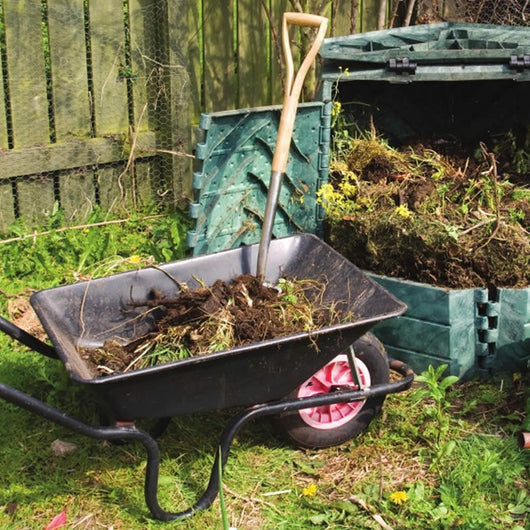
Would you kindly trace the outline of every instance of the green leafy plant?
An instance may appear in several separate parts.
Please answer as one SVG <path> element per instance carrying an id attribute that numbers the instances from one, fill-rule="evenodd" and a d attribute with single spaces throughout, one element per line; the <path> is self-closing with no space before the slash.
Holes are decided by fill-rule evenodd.
<path id="1" fill-rule="evenodd" d="M 427 407 L 425 410 L 427 414 L 432 416 L 435 420 L 437 429 L 436 428 L 435 442 L 439 443 L 446 432 L 448 428 L 448 419 L 445 413 L 450 404 L 447 398 L 447 392 L 450 386 L 458 381 L 458 377 L 449 375 L 451 376 L 442 377 L 447 368 L 447 364 L 442 364 L 435 368 L 431 365 L 414 380 L 425 384 L 416 389 L 415 394 L 415 398 L 419 400 L 427 400 L 433 403 L 433 407 Z"/>

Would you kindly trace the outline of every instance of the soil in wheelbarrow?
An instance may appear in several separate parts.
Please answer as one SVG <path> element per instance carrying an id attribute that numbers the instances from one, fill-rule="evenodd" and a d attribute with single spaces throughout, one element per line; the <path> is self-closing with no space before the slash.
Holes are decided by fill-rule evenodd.
<path id="1" fill-rule="evenodd" d="M 173 297 L 164 296 L 153 288 L 150 298 L 146 301 L 131 303 L 131 307 L 138 306 L 149 312 L 156 310 L 160 316 L 155 326 L 149 333 L 126 345 L 121 344 L 116 340 L 107 340 L 101 349 L 81 349 L 81 355 L 94 370 L 101 375 L 121 373 L 177 360 L 231 349 L 235 347 L 301 332 L 308 332 L 353 318 L 339 310 L 337 303 L 323 303 L 326 281 L 281 278 L 276 286 L 270 287 L 253 275 L 242 274 L 229 283 L 219 279 L 211 286 L 202 286 L 192 290 L 181 284 Z"/>
<path id="2" fill-rule="evenodd" d="M 406 146 L 392 147 L 373 130 L 361 138 L 353 139 L 336 146 L 330 169 L 330 182 L 319 191 L 319 200 L 325 209 L 328 229 L 327 239 L 334 248 L 361 268 L 383 275 L 452 288 L 468 288 L 489 286 L 518 288 L 530 286 L 530 133 L 529 129 L 517 136 L 511 133 L 488 142 L 466 145 L 456 140 L 423 139 Z"/>

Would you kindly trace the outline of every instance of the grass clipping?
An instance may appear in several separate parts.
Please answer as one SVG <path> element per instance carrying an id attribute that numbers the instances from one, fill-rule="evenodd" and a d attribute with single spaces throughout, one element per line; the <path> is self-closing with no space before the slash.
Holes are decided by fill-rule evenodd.
<path id="1" fill-rule="evenodd" d="M 230 282 L 218 280 L 210 287 L 204 285 L 194 290 L 182 285 L 180 291 L 173 297 L 165 296 L 153 289 L 149 300 L 130 305 L 147 308 L 146 314 L 157 312 L 156 326 L 147 334 L 126 345 L 121 344 L 118 340 L 107 340 L 102 348 L 81 351 L 82 358 L 100 375 L 119 373 L 230 349 L 240 346 L 301 332 L 309 332 L 346 321 L 352 317 L 340 309 L 340 303 L 325 303 L 326 282 L 313 279 L 292 279 L 280 278 L 276 287 L 266 286 L 254 275 L 242 274 Z"/>
<path id="2" fill-rule="evenodd" d="M 530 285 L 530 190 L 528 186 L 530 158 L 510 160 L 506 146 L 496 145 L 490 150 L 482 143 L 471 154 L 456 143 L 429 145 L 419 143 L 396 150 L 372 133 L 365 138 L 351 139 L 336 152 L 330 167 L 330 182 L 318 191 L 318 200 L 324 207 L 329 230 L 328 240 L 339 252 L 360 267 L 380 274 L 452 288 L 484 287 L 490 285 L 501 287 L 525 287 Z"/>

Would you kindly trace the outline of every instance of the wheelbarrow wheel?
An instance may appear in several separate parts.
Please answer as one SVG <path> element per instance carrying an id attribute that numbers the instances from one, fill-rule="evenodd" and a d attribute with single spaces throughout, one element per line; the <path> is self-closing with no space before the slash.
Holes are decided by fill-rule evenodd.
<path id="1" fill-rule="evenodd" d="M 281 433 L 292 443 L 300 447 L 321 448 L 338 445 L 356 436 L 363 431 L 380 411 L 385 398 L 384 396 L 362 401 L 343 403 L 288 412 L 276 417 L 275 422 Z M 333 359 L 287 397 L 292 398 L 299 398 L 332 392 L 337 389 L 346 387 L 353 390 L 358 388 L 352 376 L 346 354 L 341 354 Z M 389 379 L 389 365 L 383 345 L 374 335 L 367 333 L 353 344 L 361 384 L 366 387 L 387 383 Z"/>

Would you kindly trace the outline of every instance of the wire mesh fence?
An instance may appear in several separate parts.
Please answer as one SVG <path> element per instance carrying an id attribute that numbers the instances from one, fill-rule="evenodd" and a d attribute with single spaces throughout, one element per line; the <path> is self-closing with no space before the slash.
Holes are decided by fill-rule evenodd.
<path id="1" fill-rule="evenodd" d="M 30 224 L 42 222 L 59 209 L 63 212 L 65 221 L 71 223 L 84 222 L 96 206 L 115 215 L 141 208 L 157 208 L 174 204 L 182 192 L 183 172 L 188 170 L 189 162 L 187 130 L 175 116 L 184 111 L 187 103 L 183 88 L 187 85 L 187 74 L 181 58 L 170 44 L 169 33 L 177 37 L 181 24 L 175 4 L 162 2 L 83 0 L 67 2 L 60 0 L 3 0 L 0 4 L 0 56 L 3 82 L 0 89 L 0 230 L 4 231 L 18 218 Z"/>
<path id="2" fill-rule="evenodd" d="M 425 23 L 443 20 L 470 23 L 479 23 L 501 25 L 519 25 L 526 26 L 530 25 L 530 0 L 418 0 L 416 18 L 416 23 Z M 409 0 L 408 7 L 414 7 L 415 0 Z"/>
<path id="3" fill-rule="evenodd" d="M 466 19 L 470 22 L 504 25 L 530 25 L 530 4 L 529 0 L 460 0 L 456 2 L 456 9 L 463 14 Z"/>
<path id="4" fill-rule="evenodd" d="M 174 208 L 190 193 L 193 169 L 192 132 L 200 113 L 282 102 L 281 75 L 277 38 L 282 13 L 301 4 L 292 0 L 201 0 L 149 0 L 0 0 L 0 68 L 3 76 L 0 86 L 0 236 L 19 220 L 31 226 L 47 222 L 53 212 L 61 211 L 64 224 L 84 224 L 96 208 L 109 215 L 122 216 L 141 211 L 155 213 Z M 399 7 L 415 8 L 415 23 L 455 18 L 473 22 L 529 25 L 529 0 L 396 0 L 387 4 L 389 14 Z M 303 3 L 308 10 L 316 9 L 332 19 L 331 27 L 336 36 L 350 32 L 354 18 L 360 31 L 376 29 L 382 3 L 376 0 L 317 0 Z"/>

